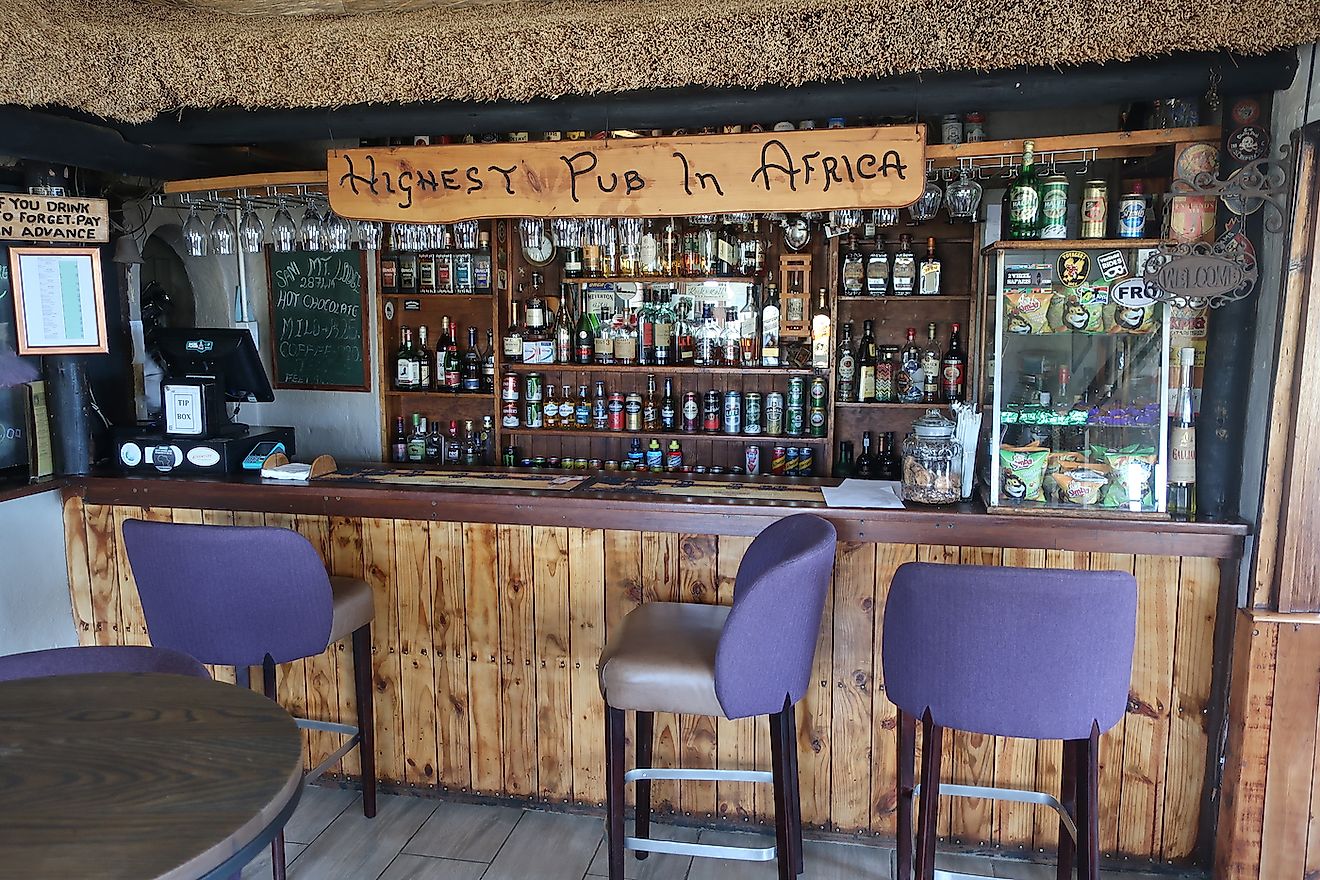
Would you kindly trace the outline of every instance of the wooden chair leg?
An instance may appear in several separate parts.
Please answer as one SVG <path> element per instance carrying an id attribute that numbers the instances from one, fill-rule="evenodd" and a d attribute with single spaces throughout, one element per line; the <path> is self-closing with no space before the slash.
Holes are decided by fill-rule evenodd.
<path id="1" fill-rule="evenodd" d="M 923 718 L 921 786 L 918 822 L 918 841 L 916 849 L 916 870 L 918 880 L 934 880 L 934 867 L 937 837 L 938 806 L 942 752 L 943 727 L 933 723 L 928 710 Z"/>
<path id="2" fill-rule="evenodd" d="M 898 733 L 897 742 L 897 839 L 896 843 L 897 875 L 896 880 L 912 880 L 913 858 L 913 823 L 912 819 L 916 748 L 916 717 L 900 710 L 897 722 Z"/>
<path id="3" fill-rule="evenodd" d="M 1099 768 L 1099 727 L 1094 724 L 1089 739 L 1076 741 L 1078 770 L 1077 777 L 1077 815 L 1079 866 L 1079 880 L 1099 880 L 1099 812 L 1098 808 Z"/>
<path id="4" fill-rule="evenodd" d="M 606 826 L 608 880 L 624 880 L 624 819 L 625 807 L 624 784 L 625 740 L 625 711 L 607 706 L 605 719 L 606 761 L 607 828 Z"/>
<path id="5" fill-rule="evenodd" d="M 789 818 L 788 772 L 786 753 L 791 735 L 788 731 L 784 712 L 769 715 L 776 837 L 776 859 L 778 870 L 778 880 L 793 880 L 796 876 Z"/>
<path id="6" fill-rule="evenodd" d="M 354 631 L 352 635 L 352 652 L 353 656 L 357 725 L 360 731 L 359 754 L 361 771 L 363 810 L 365 817 L 374 818 L 377 812 L 375 755 L 374 736 L 373 678 L 371 652 L 371 632 L 369 624 Z"/>
<path id="7" fill-rule="evenodd" d="M 1078 754 L 1076 741 L 1066 740 L 1062 743 L 1062 757 L 1060 802 L 1076 824 L 1077 814 L 1077 796 Z M 1077 842 L 1073 839 L 1061 817 L 1059 827 L 1059 835 L 1057 873 L 1057 880 L 1072 880 L 1076 857 Z"/>
<path id="8" fill-rule="evenodd" d="M 653 729 L 653 712 L 635 712 L 636 724 L 636 767 L 640 769 L 652 767 Z M 651 814 L 651 780 L 639 779 L 636 783 L 635 836 L 642 839 L 648 839 Z M 639 860 L 645 860 L 650 853 L 637 849 L 634 856 Z"/>
<path id="9" fill-rule="evenodd" d="M 801 801 L 800 797 L 797 732 L 794 707 L 792 703 L 786 700 L 784 713 L 787 739 L 786 744 L 788 811 L 788 816 L 790 823 L 790 843 L 793 848 L 794 869 L 795 875 L 801 875 L 804 871 L 804 855 L 802 831 Z"/>
<path id="10" fill-rule="evenodd" d="M 285 880 L 287 868 L 284 833 L 282 829 L 276 836 L 271 845 L 272 865 L 272 873 L 274 880 Z M 272 701 L 278 702 L 277 696 L 276 666 L 270 655 L 266 655 L 262 663 L 263 681 L 263 694 Z"/>

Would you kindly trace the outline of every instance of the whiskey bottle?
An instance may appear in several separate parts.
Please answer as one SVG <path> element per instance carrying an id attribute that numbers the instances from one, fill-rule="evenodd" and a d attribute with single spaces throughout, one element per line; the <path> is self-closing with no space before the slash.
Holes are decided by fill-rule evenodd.
<path id="1" fill-rule="evenodd" d="M 941 292 L 941 272 L 942 264 L 935 252 L 935 237 L 928 237 L 926 258 L 920 264 L 920 281 L 919 294 L 925 296 L 938 296 Z"/>
<path id="2" fill-rule="evenodd" d="M 966 361 L 960 338 L 960 324 L 952 324 L 948 349 L 942 358 L 940 380 L 943 400 L 947 403 L 963 402 L 966 398 L 965 383 Z"/>
<path id="3" fill-rule="evenodd" d="M 412 431 L 407 441 L 406 452 L 407 461 L 411 463 L 421 463 L 425 457 L 427 422 L 416 412 L 412 416 Z"/>
<path id="4" fill-rule="evenodd" d="M 473 326 L 468 328 L 468 345 L 462 356 L 461 374 L 462 388 L 464 392 L 478 393 L 481 389 L 482 375 L 482 359 L 477 346 L 477 328 Z"/>
<path id="5" fill-rule="evenodd" d="M 863 332 L 857 348 L 856 361 L 857 380 L 856 387 L 856 402 L 867 403 L 876 399 L 876 371 L 877 367 L 875 338 L 873 332 L 874 321 L 866 319 L 863 323 Z"/>
<path id="6" fill-rule="evenodd" d="M 766 299 L 761 310 L 761 365 L 765 367 L 776 367 L 780 365 L 779 350 L 780 305 L 777 287 L 772 284 L 767 287 Z"/>
<path id="7" fill-rule="evenodd" d="M 563 257 L 563 276 L 569 278 L 578 278 L 583 276 L 583 254 L 581 246 L 567 246 L 562 249 Z"/>
<path id="8" fill-rule="evenodd" d="M 866 264 L 866 295 L 878 297 L 888 295 L 890 291 L 890 260 L 883 234 L 878 234 L 875 239 L 875 250 L 868 256 Z"/>
<path id="9" fill-rule="evenodd" d="M 835 383 L 837 400 L 843 402 L 852 402 L 854 393 L 854 382 L 856 378 L 856 358 L 853 350 L 852 323 L 847 322 L 842 325 L 841 339 L 836 352 L 835 364 L 836 372 Z"/>
<path id="10" fill-rule="evenodd" d="M 404 326 L 401 330 L 401 343 L 396 355 L 396 369 L 394 386 L 396 390 L 405 391 L 416 390 L 419 383 L 419 374 L 415 372 L 416 364 L 414 357 L 411 328 Z"/>
<path id="11" fill-rule="evenodd" d="M 818 292 L 817 307 L 811 323 L 812 355 L 812 368 L 818 370 L 827 370 L 829 366 L 831 319 L 826 302 L 826 289 L 822 287 Z"/>
<path id="12" fill-rule="evenodd" d="M 921 354 L 920 360 L 922 379 L 922 402 L 930 404 L 939 402 L 940 396 L 940 372 L 942 353 L 937 340 L 937 325 L 932 322 L 927 326 L 928 338 L 927 343 Z"/>
<path id="13" fill-rule="evenodd" d="M 693 366 L 696 355 L 696 334 L 694 330 L 690 311 L 692 306 L 690 301 L 680 301 L 673 331 L 675 362 L 678 366 Z"/>
<path id="14" fill-rule="evenodd" d="M 847 249 L 842 261 L 840 295 L 846 297 L 857 297 L 865 294 L 866 278 L 865 258 L 858 248 L 855 233 L 848 238 Z"/>
<path id="15" fill-rule="evenodd" d="M 892 292 L 894 296 L 911 296 L 916 292 L 917 268 L 915 256 L 912 250 L 911 236 L 903 233 L 900 237 L 899 249 L 894 258 L 892 270 Z"/>

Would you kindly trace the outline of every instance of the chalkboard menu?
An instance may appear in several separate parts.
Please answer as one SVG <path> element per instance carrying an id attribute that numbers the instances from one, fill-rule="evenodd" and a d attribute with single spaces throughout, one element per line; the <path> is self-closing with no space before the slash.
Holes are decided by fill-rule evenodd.
<path id="1" fill-rule="evenodd" d="M 26 468 L 28 457 L 26 443 L 26 388 L 22 386 L 15 388 L 0 388 L 0 472 L 13 468 Z M 0 352 L 13 353 L 15 344 L 13 301 L 10 282 L 7 248 L 0 246 Z"/>
<path id="2" fill-rule="evenodd" d="M 275 387 L 323 390 L 370 390 L 366 359 L 364 300 L 365 255 L 358 252 L 310 252 L 278 253 L 268 252 L 271 326 L 274 372 L 273 380 Z"/>

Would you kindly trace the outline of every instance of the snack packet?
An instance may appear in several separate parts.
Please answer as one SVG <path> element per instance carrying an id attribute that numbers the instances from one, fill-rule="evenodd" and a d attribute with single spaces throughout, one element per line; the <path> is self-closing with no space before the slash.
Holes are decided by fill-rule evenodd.
<path id="1" fill-rule="evenodd" d="M 1043 487 L 1044 471 L 1050 451 L 1043 447 L 1033 445 L 1024 447 L 1002 446 L 1000 450 L 1001 488 L 1004 498 L 1010 501 L 1044 501 Z"/>
<path id="2" fill-rule="evenodd" d="M 1133 501 L 1139 501 L 1142 508 L 1154 507 L 1154 476 L 1156 461 L 1154 451 L 1151 447 L 1130 446 L 1121 451 L 1105 451 L 1105 460 L 1111 469 L 1110 485 L 1105 498 L 1105 506 L 1126 507 Z"/>
<path id="3" fill-rule="evenodd" d="M 1157 317 L 1157 305 L 1133 306 L 1126 306 L 1110 303 L 1105 309 L 1106 330 L 1111 333 L 1121 333 L 1148 334 L 1155 328 Z"/>
<path id="4" fill-rule="evenodd" d="M 1055 476 L 1062 500 L 1079 505 L 1093 505 L 1100 501 L 1105 489 L 1109 484 L 1109 480 L 1104 476 L 1091 469 L 1079 468 L 1066 472 L 1061 472 Z"/>
<path id="5" fill-rule="evenodd" d="M 1084 285 L 1066 293 L 1055 295 L 1050 305 L 1049 322 L 1052 332 L 1084 332 L 1088 333 L 1101 332 L 1104 328 L 1104 314 L 1108 301 L 1108 285 Z"/>
<path id="6" fill-rule="evenodd" d="M 1010 333 L 1037 335 L 1053 332 L 1048 320 L 1048 312 L 1052 295 L 1050 291 L 1039 289 L 1030 289 L 1005 293 L 1005 330 Z"/>

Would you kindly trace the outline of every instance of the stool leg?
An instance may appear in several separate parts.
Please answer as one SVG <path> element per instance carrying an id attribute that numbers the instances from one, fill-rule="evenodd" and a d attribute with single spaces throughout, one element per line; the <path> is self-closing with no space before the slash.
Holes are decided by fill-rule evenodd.
<path id="1" fill-rule="evenodd" d="M 1077 811 L 1078 845 L 1080 867 L 1078 880 L 1099 880 L 1099 813 L 1098 809 L 1099 735 L 1098 727 L 1094 723 L 1089 739 L 1076 741 L 1078 770 L 1077 777 Z"/>
<path id="2" fill-rule="evenodd" d="M 276 836 L 271 845 L 272 861 L 272 872 L 274 880 L 285 880 L 287 869 L 284 833 L 282 829 Z M 277 702 L 276 666 L 273 660 L 268 653 L 264 658 L 262 666 L 263 676 L 263 693 L 269 699 Z"/>
<path id="3" fill-rule="evenodd" d="M 788 797 L 788 816 L 790 823 L 790 842 L 793 848 L 794 866 L 795 876 L 804 873 L 804 858 L 799 780 L 798 754 L 794 705 L 786 699 L 784 714 L 787 735 L 786 746 Z"/>
<path id="4" fill-rule="evenodd" d="M 636 766 L 639 769 L 652 767 L 653 729 L 653 713 L 639 711 L 635 713 L 636 723 Z M 639 779 L 636 783 L 635 836 L 642 839 L 648 839 L 651 814 L 651 780 Z M 639 860 L 645 860 L 650 853 L 637 849 L 634 856 Z"/>
<path id="5" fill-rule="evenodd" d="M 918 880 L 933 880 L 937 835 L 938 805 L 942 751 L 943 728 L 933 723 L 928 710 L 923 717 L 921 788 L 918 821 L 918 843 L 916 851 L 916 868 Z"/>
<path id="6" fill-rule="evenodd" d="M 1076 822 L 1078 814 L 1077 807 L 1078 758 L 1077 741 L 1065 740 L 1062 745 L 1061 787 L 1060 802 L 1065 810 Z M 1059 828 L 1058 860 L 1057 865 L 1057 880 L 1072 880 L 1076 859 L 1077 843 L 1069 833 L 1061 817 Z"/>
<path id="7" fill-rule="evenodd" d="M 625 806 L 624 783 L 625 741 L 625 711 L 606 706 L 605 729 L 606 744 L 607 824 L 608 880 L 624 880 L 624 820 Z"/>
<path id="8" fill-rule="evenodd" d="M 898 722 L 897 765 L 897 840 L 896 845 L 897 867 L 897 880 L 912 880 L 913 856 L 913 824 L 912 819 L 916 748 L 916 717 L 899 710 Z"/>
<path id="9" fill-rule="evenodd" d="M 789 801 L 786 758 L 785 751 L 790 747 L 788 740 L 790 736 L 786 729 L 786 720 L 782 711 L 769 716 L 776 834 L 776 858 L 779 880 L 792 880 L 795 876 L 794 859 L 789 820 Z"/>
<path id="10" fill-rule="evenodd" d="M 374 818 L 377 811 L 377 786 L 374 745 L 374 728 L 373 679 L 371 653 L 371 628 L 369 623 L 353 632 L 352 643 L 357 721 L 360 733 L 359 752 L 362 786 L 363 812 L 366 818 Z"/>

